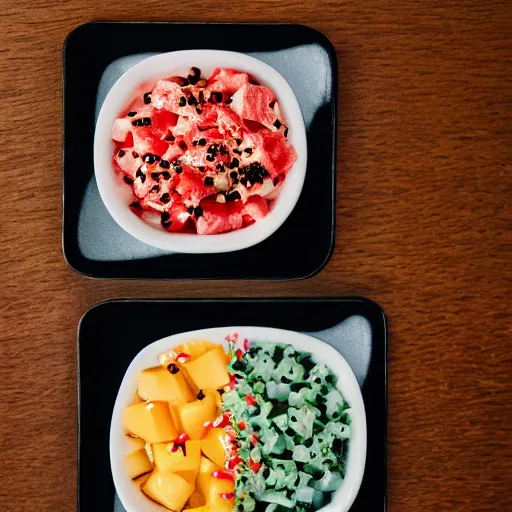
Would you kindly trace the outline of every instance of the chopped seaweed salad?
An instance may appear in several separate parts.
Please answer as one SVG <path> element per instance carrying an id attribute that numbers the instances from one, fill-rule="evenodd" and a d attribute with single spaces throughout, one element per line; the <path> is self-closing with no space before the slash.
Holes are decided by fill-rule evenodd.
<path id="1" fill-rule="evenodd" d="M 234 510 L 250 512 L 309 512 L 318 510 L 331 501 L 333 492 L 339 488 L 343 480 L 350 433 L 350 417 L 347 411 L 349 407 L 337 387 L 337 378 L 327 366 L 316 362 L 311 354 L 297 351 L 291 346 L 271 343 L 246 343 L 246 351 L 232 349 L 229 370 L 234 377 L 232 389 L 223 394 L 223 410 L 230 412 L 237 439 L 235 460 L 237 473 Z"/>

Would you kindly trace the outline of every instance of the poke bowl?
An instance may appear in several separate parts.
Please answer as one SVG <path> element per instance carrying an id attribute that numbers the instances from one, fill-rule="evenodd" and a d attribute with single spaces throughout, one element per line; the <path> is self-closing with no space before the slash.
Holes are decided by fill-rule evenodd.
<path id="1" fill-rule="evenodd" d="M 187 50 L 155 55 L 134 66 L 121 76 L 107 95 L 97 119 L 94 141 L 94 164 L 96 181 L 103 202 L 114 220 L 127 232 L 140 241 L 164 250 L 185 253 L 217 253 L 235 251 L 250 247 L 268 238 L 285 222 L 298 201 L 304 182 L 307 163 L 307 144 L 305 127 L 299 104 L 291 87 L 280 73 L 262 61 L 242 53 L 214 50 Z"/>
<path id="2" fill-rule="evenodd" d="M 258 327 L 226 327 L 199 330 L 166 337 L 147 346 L 133 359 L 124 376 L 114 406 L 110 434 L 110 455 L 112 474 L 118 496 L 128 512 L 162 512 L 166 511 L 215 512 L 238 510 L 347 512 L 358 494 L 365 468 L 367 436 L 365 409 L 358 382 L 346 360 L 331 346 L 311 336 L 287 330 Z M 156 417 L 158 407 L 167 419 L 156 429 L 143 418 Z"/>

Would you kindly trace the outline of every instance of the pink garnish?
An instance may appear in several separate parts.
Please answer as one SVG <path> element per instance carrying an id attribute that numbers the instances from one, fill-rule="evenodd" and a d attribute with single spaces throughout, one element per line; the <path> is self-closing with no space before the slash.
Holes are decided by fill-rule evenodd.
<path id="1" fill-rule="evenodd" d="M 212 473 L 213 477 L 217 479 L 235 481 L 235 476 L 230 472 L 223 470 L 217 470 Z"/>
<path id="2" fill-rule="evenodd" d="M 176 361 L 183 364 L 184 363 L 188 362 L 191 358 L 191 356 L 185 353 L 182 352 L 178 354 L 176 358 Z"/>
<path id="3" fill-rule="evenodd" d="M 231 492 L 227 493 L 221 493 L 220 495 L 222 499 L 227 500 L 233 500 L 235 496 L 234 492 Z"/>
<path id="4" fill-rule="evenodd" d="M 228 387 L 229 390 L 233 390 L 235 388 L 236 384 L 236 379 L 235 375 L 231 374 L 230 375 L 230 381 L 227 387 Z"/>
<path id="5" fill-rule="evenodd" d="M 236 342 L 238 338 L 238 333 L 234 332 L 226 335 L 225 339 L 229 342 Z"/>
<path id="6" fill-rule="evenodd" d="M 257 402 L 254 396 L 250 394 L 245 396 L 245 400 L 248 405 L 253 406 L 257 405 Z"/>
<path id="7" fill-rule="evenodd" d="M 236 466 L 242 462 L 243 462 L 241 458 L 236 455 L 230 459 L 227 463 L 227 465 L 228 469 L 233 470 L 237 467 Z"/>
<path id="8" fill-rule="evenodd" d="M 229 413 L 223 413 L 221 417 L 216 418 L 213 423 L 213 427 L 217 428 L 221 428 L 230 425 L 230 417 Z"/>
<path id="9" fill-rule="evenodd" d="M 240 361 L 243 359 L 243 353 L 241 349 L 237 349 L 236 354 L 236 356 L 239 362 Z"/>
<path id="10" fill-rule="evenodd" d="M 245 351 L 247 352 L 249 349 L 249 341 L 246 337 L 244 340 L 243 346 Z"/>
<path id="11" fill-rule="evenodd" d="M 238 428 L 241 430 L 246 430 L 246 425 L 243 420 L 240 420 L 238 423 Z"/>

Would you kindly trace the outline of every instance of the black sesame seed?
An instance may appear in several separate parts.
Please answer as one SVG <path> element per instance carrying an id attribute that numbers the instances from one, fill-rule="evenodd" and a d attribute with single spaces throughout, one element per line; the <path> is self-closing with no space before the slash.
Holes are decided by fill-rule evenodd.
<path id="1" fill-rule="evenodd" d="M 281 126 L 281 123 L 277 118 L 276 120 L 273 124 L 278 130 Z"/>
<path id="2" fill-rule="evenodd" d="M 231 104 L 232 103 L 232 99 L 230 98 L 226 100 L 225 103 L 227 105 Z"/>
<path id="3" fill-rule="evenodd" d="M 146 126 L 150 126 L 151 124 L 151 118 L 149 117 L 145 117 L 143 120 L 143 125 Z"/>
<path id="4" fill-rule="evenodd" d="M 146 104 L 150 104 L 151 102 L 151 92 L 146 92 L 144 95 L 144 103 Z"/>
<path id="5" fill-rule="evenodd" d="M 241 196 L 239 192 L 235 190 L 235 191 L 232 192 L 226 195 L 226 201 L 229 202 L 241 199 Z"/>
<path id="6" fill-rule="evenodd" d="M 204 94 L 203 90 L 202 89 L 199 93 L 199 102 L 200 104 L 204 104 L 205 103 Z"/>
<path id="7" fill-rule="evenodd" d="M 248 182 L 247 178 L 244 177 L 240 179 L 241 184 L 245 186 L 247 186 Z"/>
<path id="8" fill-rule="evenodd" d="M 181 174 L 183 171 L 182 167 L 178 165 L 175 165 L 174 169 L 177 174 Z"/>
<path id="9" fill-rule="evenodd" d="M 155 185 L 151 188 L 151 192 L 158 192 L 160 191 L 160 187 L 159 185 Z"/>
<path id="10" fill-rule="evenodd" d="M 215 158 L 212 154 L 207 154 L 206 156 L 206 160 L 210 162 L 212 162 L 216 159 Z"/>
<path id="11" fill-rule="evenodd" d="M 248 154 L 249 155 L 251 155 L 253 151 L 253 149 L 251 148 L 247 148 L 243 150 L 245 151 L 244 152 Z"/>
<path id="12" fill-rule="evenodd" d="M 240 163 L 238 159 L 235 157 L 231 162 L 229 166 L 231 168 L 229 169 L 234 169 L 234 168 L 239 166 Z"/>
<path id="13" fill-rule="evenodd" d="M 138 158 L 139 156 L 139 155 L 136 151 L 132 151 L 132 154 L 133 158 Z"/>
<path id="14" fill-rule="evenodd" d="M 205 172 L 206 168 L 203 166 L 199 166 L 198 168 L 200 172 Z"/>
<path id="15" fill-rule="evenodd" d="M 243 152 L 238 149 L 233 149 L 233 153 L 240 155 L 243 154 L 241 153 Z"/>
<path id="16" fill-rule="evenodd" d="M 172 374 L 177 374 L 180 370 L 180 369 L 176 364 L 172 363 L 167 366 L 168 371 Z M 162 216 L 163 218 L 163 215 Z"/>
<path id="17" fill-rule="evenodd" d="M 137 114 L 136 113 L 135 111 L 132 111 L 128 112 L 127 116 L 132 117 L 133 117 Z"/>
<path id="18" fill-rule="evenodd" d="M 238 146 L 239 145 L 242 143 L 242 139 L 236 138 L 238 139 L 235 139 L 236 142 Z"/>
<path id="19" fill-rule="evenodd" d="M 125 151 L 121 149 L 118 153 L 118 157 L 122 158 L 125 154 Z"/>
<path id="20" fill-rule="evenodd" d="M 137 201 L 133 202 L 129 205 L 130 208 L 137 209 L 141 209 L 141 206 L 139 202 Z"/>
<path id="21" fill-rule="evenodd" d="M 170 201 L 170 197 L 169 193 L 165 193 L 160 197 L 160 201 L 164 204 L 166 204 Z"/>
<path id="22" fill-rule="evenodd" d="M 198 102 L 196 98 L 195 98 L 193 94 L 189 94 L 191 95 L 188 98 L 188 105 L 194 106 L 198 104 Z"/>
<path id="23" fill-rule="evenodd" d="M 184 142 L 183 140 L 179 142 L 178 145 L 180 148 L 181 149 L 185 151 L 188 149 L 188 146 L 185 141 Z"/>
<path id="24" fill-rule="evenodd" d="M 230 177 L 233 179 L 237 179 L 238 177 L 238 175 L 236 171 L 234 171 L 230 173 Z"/>
<path id="25" fill-rule="evenodd" d="M 213 95 L 214 98 L 217 103 L 221 103 L 223 98 L 222 93 L 223 92 L 214 92 Z"/>
<path id="26" fill-rule="evenodd" d="M 199 400 L 203 400 L 205 397 L 205 393 L 204 395 L 203 390 L 199 390 L 198 394 L 197 395 L 197 399 Z"/>
<path id="27" fill-rule="evenodd" d="M 201 71 L 200 69 L 196 67 L 192 67 L 191 70 L 193 75 L 195 76 L 199 76 L 201 75 Z"/>
<path id="28" fill-rule="evenodd" d="M 196 113 L 199 115 L 201 115 L 202 111 L 200 108 L 196 108 Z"/>
<path id="29" fill-rule="evenodd" d="M 143 154 L 142 160 L 150 165 L 155 163 L 156 160 L 155 155 L 151 154 L 152 153 L 148 153 L 144 155 Z"/>
<path id="30" fill-rule="evenodd" d="M 163 222 L 161 223 L 162 225 L 165 229 L 169 228 L 172 224 L 172 221 L 167 221 L 169 222 Z"/>
<path id="31" fill-rule="evenodd" d="M 204 184 L 207 186 L 213 186 L 214 182 L 214 181 L 213 177 L 209 176 L 204 179 Z"/>
<path id="32" fill-rule="evenodd" d="M 160 161 L 159 166 L 165 169 L 169 169 L 170 167 L 170 163 L 166 160 L 161 160 L 161 163 Z"/>
<path id="33" fill-rule="evenodd" d="M 201 138 L 198 142 L 199 145 L 201 146 L 205 146 L 207 142 L 205 138 Z"/>
<path id="34" fill-rule="evenodd" d="M 276 186 L 277 186 L 277 185 L 279 182 L 279 178 L 277 177 L 276 176 L 273 180 L 273 185 Z"/>
<path id="35" fill-rule="evenodd" d="M 139 177 L 140 177 L 144 176 L 144 174 L 141 169 L 140 167 L 136 172 L 136 178 Z"/>
<path id="36" fill-rule="evenodd" d="M 221 163 L 220 163 L 216 165 L 216 169 L 222 172 L 223 170 L 224 172 L 224 165 Z"/>
<path id="37" fill-rule="evenodd" d="M 161 173 L 162 178 L 164 178 L 166 180 L 170 179 L 170 173 L 167 171 L 165 171 Z"/>
<path id="38" fill-rule="evenodd" d="M 223 145 L 221 145 L 219 149 L 219 151 L 221 155 L 225 155 L 229 153 L 229 152 L 225 146 Z"/>
<path id="39" fill-rule="evenodd" d="M 196 85 L 200 78 L 199 76 L 189 75 L 188 74 L 188 79 L 191 85 Z"/>
<path id="40" fill-rule="evenodd" d="M 273 101 L 269 103 L 269 107 L 272 109 L 273 109 L 275 105 L 275 101 Z"/>
<path id="41" fill-rule="evenodd" d="M 140 178 L 142 184 L 143 183 L 146 181 L 146 175 L 142 175 Z"/>
<path id="42" fill-rule="evenodd" d="M 144 126 L 144 123 L 142 119 L 138 119 L 133 121 L 132 120 L 132 124 L 133 126 L 137 126 L 139 127 Z"/>
<path id="43" fill-rule="evenodd" d="M 134 180 L 128 176 L 124 176 L 123 178 L 125 182 L 126 183 L 130 185 L 132 185 L 134 182 Z"/>
<path id="44" fill-rule="evenodd" d="M 194 208 L 194 214 L 197 219 L 203 215 L 203 210 L 201 206 L 198 206 Z"/>
<path id="45" fill-rule="evenodd" d="M 193 206 L 189 206 L 187 209 L 187 211 L 191 216 L 194 212 L 194 208 Z"/>
<path id="46" fill-rule="evenodd" d="M 151 174 L 151 178 L 155 180 L 158 180 L 160 175 L 160 173 L 158 172 L 152 172 Z"/>
<path id="47" fill-rule="evenodd" d="M 192 142 L 192 143 L 195 148 L 198 144 L 198 140 L 197 142 L 196 140 Z"/>
<path id="48" fill-rule="evenodd" d="M 175 139 L 174 135 L 171 134 L 169 135 L 164 139 L 167 141 L 171 142 L 175 141 Z"/>
<path id="49" fill-rule="evenodd" d="M 179 104 L 180 107 L 184 107 L 186 104 L 186 99 L 183 95 L 180 99 Z"/>

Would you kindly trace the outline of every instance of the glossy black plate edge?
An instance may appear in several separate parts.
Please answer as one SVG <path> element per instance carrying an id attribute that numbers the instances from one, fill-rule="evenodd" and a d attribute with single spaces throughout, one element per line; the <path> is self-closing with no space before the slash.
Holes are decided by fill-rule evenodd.
<path id="1" fill-rule="evenodd" d="M 364 297 L 356 296 L 349 296 L 345 297 L 322 297 L 306 298 L 289 297 L 273 298 L 246 298 L 242 297 L 233 299 L 226 298 L 218 299 L 208 299 L 204 298 L 192 299 L 132 299 L 126 298 L 110 299 L 97 303 L 85 311 L 79 321 L 77 329 L 77 458 L 77 511 L 80 512 L 80 475 L 81 467 L 80 460 L 81 438 L 81 389 L 80 366 L 81 353 L 80 346 L 80 334 L 85 321 L 96 309 L 106 307 L 112 304 L 141 302 L 146 303 L 158 302 L 163 303 L 195 303 L 199 302 L 203 303 L 214 302 L 220 303 L 243 302 L 261 303 L 266 302 L 295 302 L 299 303 L 308 302 L 353 303 L 359 303 L 368 310 L 369 314 L 381 329 L 382 341 L 384 353 L 384 394 L 383 398 L 384 404 L 384 433 L 383 437 L 384 449 L 384 482 L 383 511 L 387 512 L 388 476 L 388 394 L 388 321 L 383 309 L 375 302 Z"/>
<path id="2" fill-rule="evenodd" d="M 267 23 L 226 23 L 150 21 L 110 21 L 94 20 L 76 26 L 64 39 L 62 49 L 62 195 L 62 233 L 61 244 L 64 260 L 72 270 L 82 276 L 93 279 L 112 279 L 116 280 L 143 279 L 152 281 L 169 280 L 234 280 L 238 279 L 251 280 L 266 280 L 275 281 L 308 279 L 321 272 L 330 260 L 335 249 L 336 215 L 336 192 L 337 172 L 336 157 L 337 153 L 338 101 L 338 64 L 336 51 L 333 44 L 327 36 L 318 30 L 303 24 Z M 297 27 L 314 35 L 328 53 L 331 69 L 331 80 L 333 84 L 332 95 L 332 120 L 330 129 L 332 133 L 332 161 L 331 226 L 329 247 L 324 259 L 317 267 L 303 274 L 286 276 L 256 277 L 223 276 L 207 277 L 148 277 L 117 275 L 112 275 L 102 269 L 102 262 L 96 262 L 86 258 L 76 250 L 72 250 L 68 238 L 66 226 L 68 222 L 66 214 L 66 180 L 65 176 L 66 142 L 66 66 L 68 46 L 73 38 L 80 37 L 82 32 L 95 25 L 133 25 L 148 23 L 170 25 L 247 25 L 264 27 L 269 26 L 286 26 Z"/>

